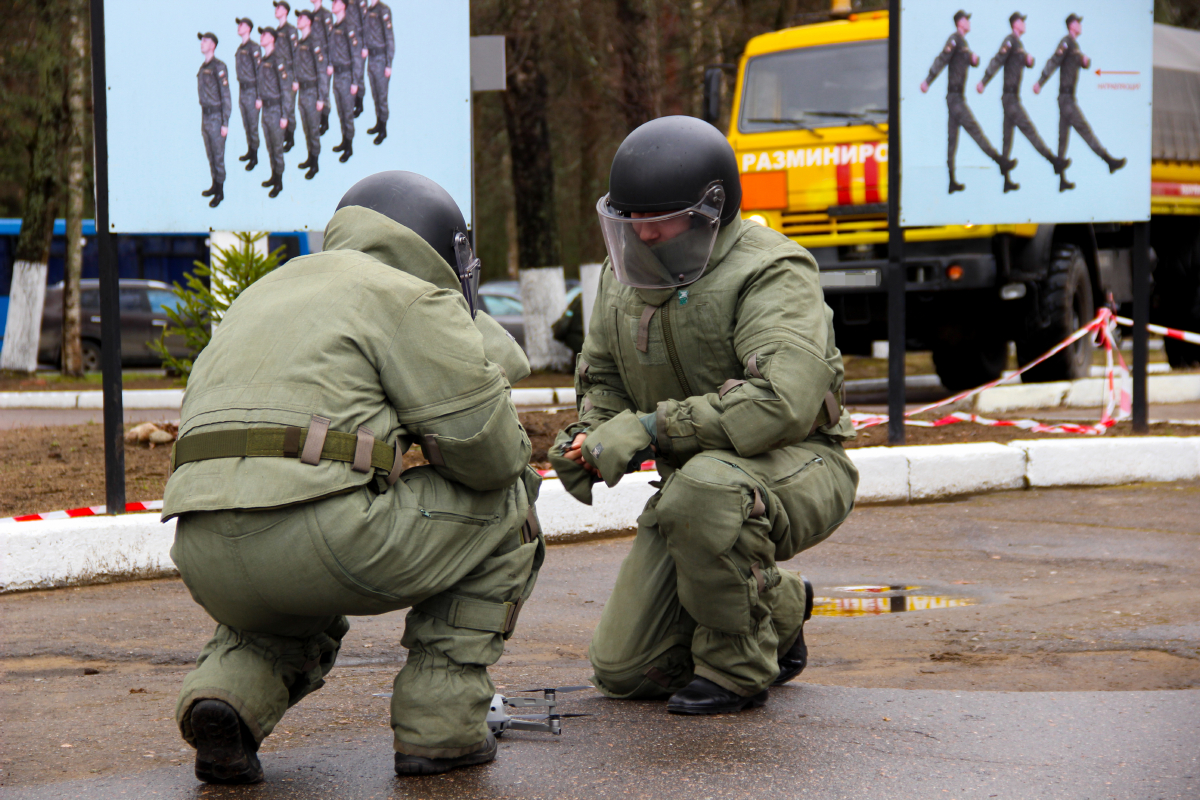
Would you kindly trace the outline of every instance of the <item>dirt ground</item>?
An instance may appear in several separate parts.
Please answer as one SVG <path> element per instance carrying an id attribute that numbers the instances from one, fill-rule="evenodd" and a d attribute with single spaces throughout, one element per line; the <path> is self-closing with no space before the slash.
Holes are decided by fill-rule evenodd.
<path id="1" fill-rule="evenodd" d="M 0 517 L 76 508 L 105 503 L 102 424 L 90 424 L 0 430 Z M 170 446 L 125 445 L 127 500 L 131 502 L 160 500 L 169 474 Z M 907 445 L 977 442 L 1005 442 L 1017 439 L 1046 438 L 1055 434 L 1036 434 L 1017 429 L 987 427 L 967 422 L 937 428 L 907 427 Z M 520 416 L 533 444 L 531 463 L 537 468 L 548 469 L 547 451 L 559 431 L 577 419 L 574 410 L 521 412 Z M 886 424 L 858 432 L 858 438 L 847 443 L 847 447 L 886 446 Z M 1200 435 L 1200 426 L 1157 424 L 1152 427 L 1152 435 Z M 405 456 L 406 467 L 426 462 L 419 449 L 414 447 Z M 1119 423 L 1107 436 L 1133 436 L 1130 423 Z"/>
<path id="2" fill-rule="evenodd" d="M 874 582 L 915 587 L 904 594 L 966 600 L 970 605 L 864 616 L 815 616 L 806 628 L 811 662 L 797 684 L 771 692 L 796 692 L 805 683 L 874 688 L 970 691 L 1128 691 L 1200 688 L 1200 624 L 1195 597 L 1200 551 L 1195 519 L 1200 481 L 1101 489 L 1010 492 L 923 505 L 862 507 L 826 542 L 784 565 L 811 578 L 820 598 L 873 598 L 838 588 Z M 0 595 L 0 736 L 0 787 L 109 775 L 124 776 L 193 759 L 173 724 L 176 692 L 214 625 L 177 579 Z M 536 591 L 492 676 L 500 692 L 588 681 L 587 644 L 631 540 L 627 537 L 550 547 Z M 292 709 L 262 748 L 268 753 L 313 746 L 339 748 L 388 739 L 386 698 L 395 672 L 404 664 L 404 611 L 355 620 L 327 686 Z M 576 702 L 602 714 L 608 705 L 585 693 L 560 696 L 563 712 Z M 605 724 L 586 717 L 567 721 L 578 726 Z M 662 709 L 646 703 L 648 720 Z"/>

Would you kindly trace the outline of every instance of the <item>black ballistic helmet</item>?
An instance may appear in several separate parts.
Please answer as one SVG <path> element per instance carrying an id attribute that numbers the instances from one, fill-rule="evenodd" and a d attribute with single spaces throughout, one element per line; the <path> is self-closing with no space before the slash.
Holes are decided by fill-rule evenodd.
<path id="1" fill-rule="evenodd" d="M 467 236 L 467 224 L 458 205 L 445 189 L 432 180 L 416 173 L 396 170 L 377 173 L 358 182 L 344 195 L 337 207 L 358 206 L 373 210 L 410 229 L 432 247 L 457 273 L 473 316 L 478 307 L 477 292 L 480 274 L 480 262 L 474 255 Z"/>
<path id="2" fill-rule="evenodd" d="M 689 208 L 701 200 L 712 183 L 719 182 L 726 194 L 720 217 L 722 226 L 738 217 L 742 195 L 736 157 L 726 138 L 711 124 L 691 116 L 666 116 L 647 122 L 630 133 L 617 150 L 611 167 L 608 201 L 612 208 L 621 212 L 648 212 L 665 213 Z"/>

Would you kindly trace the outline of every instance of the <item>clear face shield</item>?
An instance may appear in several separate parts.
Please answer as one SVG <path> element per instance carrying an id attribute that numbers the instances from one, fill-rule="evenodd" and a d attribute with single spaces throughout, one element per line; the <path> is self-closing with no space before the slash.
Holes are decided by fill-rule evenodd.
<path id="1" fill-rule="evenodd" d="M 705 271 L 720 228 L 720 219 L 726 193 L 720 184 L 715 182 L 708 186 L 699 202 L 689 208 L 660 215 L 634 217 L 628 212 L 621 212 L 611 207 L 608 194 L 598 200 L 597 210 L 605 243 L 618 281 L 631 287 L 657 289 L 684 286 L 697 281 Z"/>
<path id="2" fill-rule="evenodd" d="M 468 303 L 473 319 L 479 308 L 478 291 L 481 271 L 481 262 L 474 254 L 468 239 L 464 233 L 456 231 L 454 239 L 454 249 L 456 260 L 456 269 L 460 282 L 462 292 Z"/>

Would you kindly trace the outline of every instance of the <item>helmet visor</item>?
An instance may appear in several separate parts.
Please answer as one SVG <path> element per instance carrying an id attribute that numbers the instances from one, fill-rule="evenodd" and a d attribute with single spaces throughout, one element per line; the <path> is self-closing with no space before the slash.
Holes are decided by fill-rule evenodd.
<path id="1" fill-rule="evenodd" d="M 479 307 L 478 290 L 481 272 L 481 262 L 474 254 L 468 239 L 463 232 L 456 232 L 454 239 L 454 249 L 456 261 L 456 269 L 460 282 L 462 292 L 468 303 L 472 317 L 475 317 Z"/>
<path id="2" fill-rule="evenodd" d="M 688 285 L 699 279 L 704 273 L 720 228 L 720 217 L 725 198 L 721 184 L 715 183 L 708 187 L 699 202 L 689 208 L 660 215 L 634 215 L 612 208 L 607 194 L 598 201 L 597 210 L 605 243 L 617 280 L 626 285 L 639 288 L 668 288 Z"/>

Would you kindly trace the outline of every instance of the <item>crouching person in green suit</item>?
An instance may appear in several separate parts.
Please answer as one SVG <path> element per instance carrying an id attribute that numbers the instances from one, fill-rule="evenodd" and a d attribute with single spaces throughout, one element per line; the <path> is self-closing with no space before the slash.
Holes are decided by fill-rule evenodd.
<path id="1" fill-rule="evenodd" d="M 414 173 L 386 172 L 362 180 L 346 194 L 325 231 L 324 252 L 292 260 L 250 287 L 233 303 L 191 374 L 164 504 L 164 519 L 179 518 L 172 556 L 194 598 L 219 624 L 177 698 L 177 721 L 184 739 L 197 748 L 196 777 L 211 783 L 253 783 L 264 777 L 255 752 L 290 707 L 323 685 L 349 627 L 347 616 L 380 614 L 409 607 L 402 643 L 410 653 L 395 681 L 391 712 L 397 774 L 429 774 L 493 760 L 497 745 L 484 722 L 494 690 L 486 668 L 497 661 L 536 580 L 545 551 L 534 509 L 540 479 L 528 466 L 531 447 L 509 395 L 510 383 L 529 374 L 523 352 L 493 319 L 475 311 L 479 266 L 467 242 L 462 213 L 442 187 Z M 403 471 L 401 456 L 415 441 L 430 464 Z"/>
<path id="2" fill-rule="evenodd" d="M 813 257 L 782 234 L 739 219 L 741 190 L 734 152 L 715 127 L 692 117 L 665 117 L 644 124 L 629 135 L 614 157 L 608 193 L 597 206 L 608 254 L 576 375 L 579 421 L 560 433 L 553 462 L 568 491 L 589 504 L 594 481 L 612 484 L 652 456 L 663 479 L 638 521 L 638 531 L 590 644 L 595 686 L 612 698 L 668 698 L 667 711 L 683 714 L 727 713 L 765 704 L 769 688 L 796 677 L 808 661 L 802 626 L 812 610 L 811 586 L 776 564 L 828 538 L 852 510 L 858 475 L 841 446 L 854 432 L 840 404 L 844 370 Z"/>

